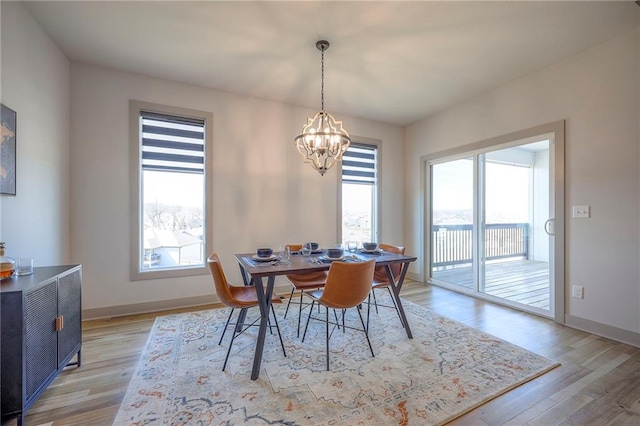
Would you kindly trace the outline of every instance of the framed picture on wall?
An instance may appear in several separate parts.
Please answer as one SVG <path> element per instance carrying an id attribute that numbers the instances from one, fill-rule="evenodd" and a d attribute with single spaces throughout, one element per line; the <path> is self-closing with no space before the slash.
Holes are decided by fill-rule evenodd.
<path id="1" fill-rule="evenodd" d="M 1 137 L 0 144 L 0 194 L 5 195 L 16 195 L 16 139 L 17 117 L 16 112 L 5 106 L 0 104 Z"/>

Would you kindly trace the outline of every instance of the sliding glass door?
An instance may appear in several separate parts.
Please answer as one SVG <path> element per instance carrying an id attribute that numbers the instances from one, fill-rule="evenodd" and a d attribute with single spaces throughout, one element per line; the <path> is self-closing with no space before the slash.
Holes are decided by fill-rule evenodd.
<path id="1" fill-rule="evenodd" d="M 515 141 L 442 158 L 427 161 L 428 218 L 429 280 L 433 283 L 546 316 L 554 316 L 555 293 L 554 288 L 553 232 L 554 198 L 553 135 L 546 134 L 519 142 Z"/>
<path id="2" fill-rule="evenodd" d="M 480 172 L 482 179 L 483 208 L 479 210 L 482 216 L 481 246 L 479 284 L 479 291 L 491 296 L 529 307 L 549 312 L 553 295 L 550 287 L 549 234 L 539 231 L 544 229 L 544 223 L 550 218 L 549 161 L 549 140 L 487 152 L 479 156 Z"/>

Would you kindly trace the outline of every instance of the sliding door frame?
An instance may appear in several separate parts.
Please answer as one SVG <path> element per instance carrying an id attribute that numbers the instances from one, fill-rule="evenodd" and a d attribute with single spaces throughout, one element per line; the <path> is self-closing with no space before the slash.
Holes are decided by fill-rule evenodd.
<path id="1" fill-rule="evenodd" d="M 540 140 L 540 136 L 548 135 L 550 140 L 550 164 L 553 168 L 553 181 L 549 183 L 553 188 L 553 210 L 551 215 L 553 219 L 553 235 L 550 247 L 550 260 L 554 284 L 553 304 L 550 312 L 556 323 L 564 324 L 566 291 L 565 286 L 565 257 L 564 253 L 565 241 L 565 207 L 564 203 L 565 171 L 565 121 L 562 120 L 499 136 L 463 146 L 422 156 L 421 161 L 421 172 L 422 222 L 423 226 L 422 245 L 423 260 L 420 275 L 421 280 L 425 282 L 431 282 L 431 236 L 432 221 L 430 203 L 431 189 L 431 163 L 447 161 L 468 156 L 474 156 L 493 147 L 504 147 L 520 145 Z M 477 213 L 478 204 L 477 183 L 477 177 L 474 186 L 474 209 Z M 477 275 L 479 262 L 474 262 L 474 274 Z M 474 244 L 474 258 L 477 259 L 477 244 Z M 486 298 L 481 294 L 475 292 L 473 297 Z M 477 219 L 478 215 L 474 213 L 474 226 Z M 477 176 L 476 165 L 473 169 Z M 474 238 L 479 237 L 474 233 Z"/>

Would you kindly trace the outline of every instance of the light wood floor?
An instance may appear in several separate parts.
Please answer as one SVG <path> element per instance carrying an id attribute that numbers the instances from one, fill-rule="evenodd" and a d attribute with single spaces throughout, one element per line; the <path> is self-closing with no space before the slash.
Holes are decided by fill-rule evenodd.
<path id="1" fill-rule="evenodd" d="M 457 425 L 640 425 L 640 349 L 558 325 L 549 320 L 520 312 L 440 288 L 418 283 L 408 283 L 402 291 L 405 298 L 449 317 L 562 363 L 560 367 L 468 413 L 451 424 Z M 25 420 L 27 426 L 46 425 L 111 425 L 119 407 L 154 319 L 154 313 L 113 319 L 85 322 L 83 326 L 83 364 L 80 369 L 70 368 L 58 377 L 28 412 Z M 6 423 L 11 425 L 16 422 L 12 420 Z M 160 314 L 174 313 L 166 311 Z"/>

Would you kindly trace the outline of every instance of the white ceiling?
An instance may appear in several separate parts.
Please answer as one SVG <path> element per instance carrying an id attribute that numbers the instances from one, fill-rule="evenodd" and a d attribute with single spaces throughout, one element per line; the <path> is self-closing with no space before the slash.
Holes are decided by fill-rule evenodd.
<path id="1" fill-rule="evenodd" d="M 36 19 L 59 47 L 72 60 L 318 109 L 320 105 L 320 53 L 314 45 L 318 39 L 327 39 L 332 45 L 325 54 L 325 108 L 336 116 L 343 114 L 403 125 L 410 124 L 444 108 L 539 70 L 639 27 L 640 9 L 634 2 L 380 2 L 200 2 L 180 1 L 160 2 L 138 1 L 95 2 L 89 1 L 45 1 L 25 3 Z"/>

